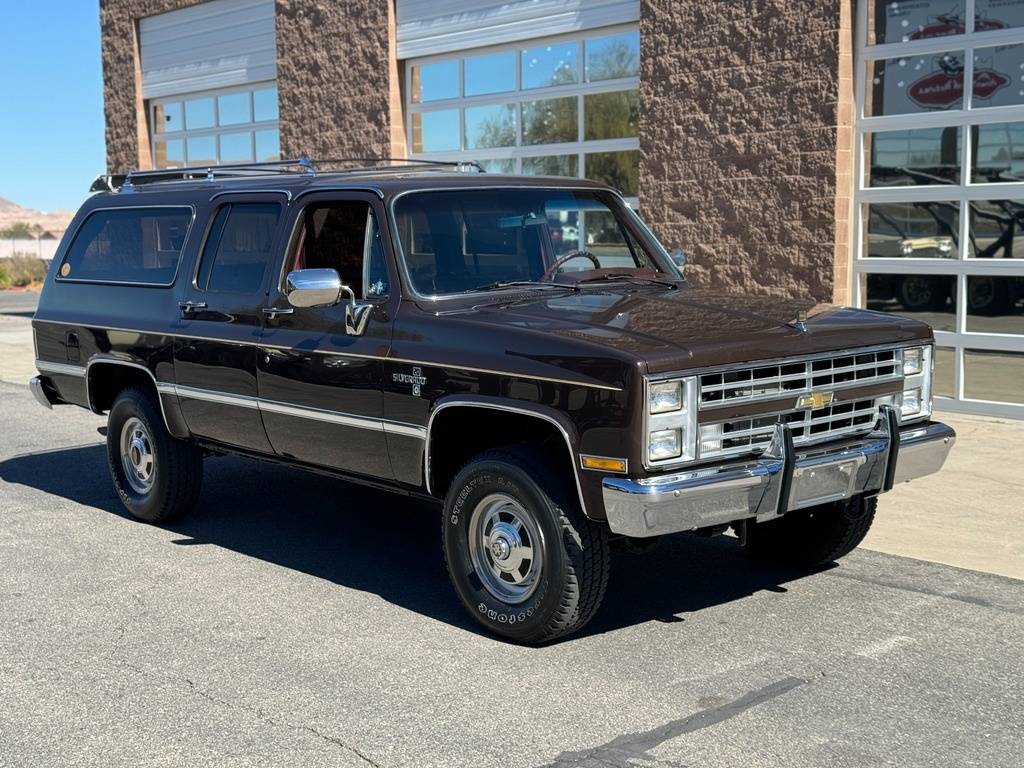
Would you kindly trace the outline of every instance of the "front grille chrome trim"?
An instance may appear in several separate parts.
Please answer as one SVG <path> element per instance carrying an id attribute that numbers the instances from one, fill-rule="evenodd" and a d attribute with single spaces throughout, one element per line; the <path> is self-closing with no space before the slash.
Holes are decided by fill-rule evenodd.
<path id="1" fill-rule="evenodd" d="M 844 350 L 810 357 L 751 364 L 736 368 L 701 373 L 699 377 L 699 409 L 706 411 L 724 407 L 796 397 L 816 391 L 835 391 L 903 380 L 902 357 L 899 346 L 863 350 Z"/>

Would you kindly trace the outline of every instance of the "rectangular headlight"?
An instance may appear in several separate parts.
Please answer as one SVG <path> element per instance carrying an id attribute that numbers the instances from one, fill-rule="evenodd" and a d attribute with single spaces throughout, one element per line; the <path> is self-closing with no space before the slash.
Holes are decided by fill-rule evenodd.
<path id="1" fill-rule="evenodd" d="M 681 435 L 679 429 L 668 429 L 651 432 L 649 439 L 649 456 L 652 461 L 661 461 L 679 457 L 681 453 Z"/>
<path id="2" fill-rule="evenodd" d="M 924 357 L 924 351 L 922 347 L 912 347 L 904 349 L 903 355 L 903 372 L 905 376 L 915 375 L 921 373 L 923 369 Z"/>
<path id="3" fill-rule="evenodd" d="M 652 415 L 681 410 L 682 406 L 682 387 L 680 381 L 668 381 L 670 382 L 652 383 L 649 389 L 649 411 Z"/>
<path id="4" fill-rule="evenodd" d="M 697 406 L 698 390 L 696 377 L 679 377 L 645 382 L 645 443 L 646 449 L 645 464 L 649 466 L 677 463 L 681 461 L 692 461 L 696 456 L 697 426 Z"/>
<path id="5" fill-rule="evenodd" d="M 902 418 L 912 417 L 920 414 L 922 407 L 921 388 L 914 388 L 903 392 L 901 399 L 900 414 Z"/>
<path id="6" fill-rule="evenodd" d="M 901 422 L 912 422 L 926 418 L 931 415 L 932 399 L 932 345 L 911 347 L 903 349 L 903 390 L 897 398 Z"/>

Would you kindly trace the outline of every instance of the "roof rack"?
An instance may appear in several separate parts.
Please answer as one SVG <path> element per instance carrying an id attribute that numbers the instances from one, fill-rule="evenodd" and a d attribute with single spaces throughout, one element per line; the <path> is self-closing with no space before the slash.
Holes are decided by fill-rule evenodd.
<path id="1" fill-rule="evenodd" d="M 124 174 L 99 175 L 90 186 L 90 192 L 115 191 L 130 191 L 139 185 L 163 182 L 204 180 L 212 181 L 222 178 L 234 178 L 273 173 L 297 173 L 304 176 L 315 176 L 321 171 L 316 167 L 350 163 L 360 163 L 365 165 L 329 171 L 333 173 L 359 173 L 408 172 L 411 167 L 426 170 L 453 168 L 458 172 L 484 172 L 483 166 L 474 161 L 445 161 L 410 158 L 372 157 L 352 157 L 311 160 L 305 156 L 299 158 L 274 161 L 206 166 L 194 166 L 141 171 L 134 170 Z M 403 165 L 381 165 L 381 163 L 400 163 Z"/>

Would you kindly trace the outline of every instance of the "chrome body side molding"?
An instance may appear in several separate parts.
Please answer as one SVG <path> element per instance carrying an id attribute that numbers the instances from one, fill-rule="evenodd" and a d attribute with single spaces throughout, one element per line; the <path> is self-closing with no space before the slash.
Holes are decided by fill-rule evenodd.
<path id="1" fill-rule="evenodd" d="M 587 515 L 586 503 L 582 489 L 576 453 L 571 436 L 565 426 L 552 416 L 539 411 L 512 405 L 466 398 L 462 399 L 447 400 L 440 403 L 431 411 L 426 429 L 424 453 L 424 481 L 428 494 L 434 495 L 431 473 L 431 430 L 438 414 L 450 408 L 460 407 L 467 408 L 478 408 L 503 411 L 543 420 L 555 426 L 565 442 L 569 455 L 581 510 Z"/>

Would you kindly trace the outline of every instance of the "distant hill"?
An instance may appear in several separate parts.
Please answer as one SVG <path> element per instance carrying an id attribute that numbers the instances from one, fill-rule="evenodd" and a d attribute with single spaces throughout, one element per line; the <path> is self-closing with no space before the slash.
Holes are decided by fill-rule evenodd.
<path id="1" fill-rule="evenodd" d="M 66 229 L 74 214 L 68 211 L 57 211 L 45 212 L 23 207 L 0 196 L 0 230 L 17 222 L 24 222 L 30 224 L 35 223 L 47 231 L 61 232 Z"/>

